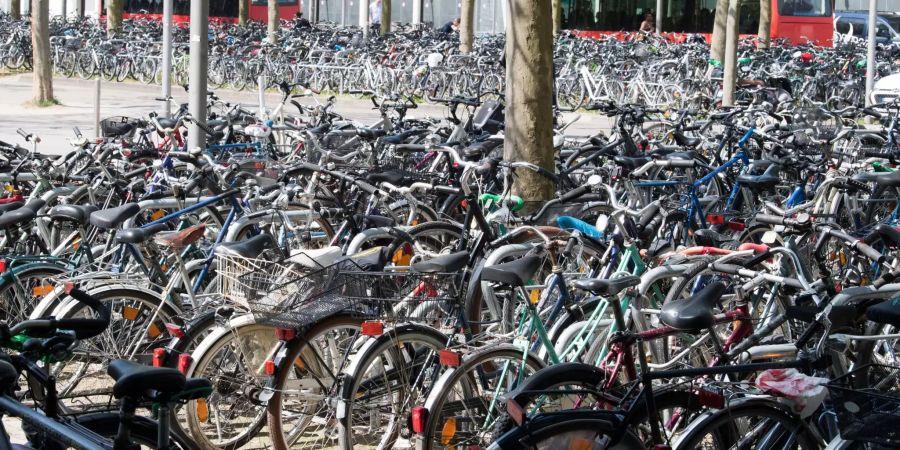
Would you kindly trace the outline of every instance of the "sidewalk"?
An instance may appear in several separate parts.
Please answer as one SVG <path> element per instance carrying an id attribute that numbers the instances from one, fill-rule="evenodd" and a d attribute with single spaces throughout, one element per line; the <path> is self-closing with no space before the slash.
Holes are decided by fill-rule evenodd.
<path id="1" fill-rule="evenodd" d="M 26 145 L 23 139 L 15 133 L 18 127 L 41 136 L 42 142 L 38 146 L 38 151 L 51 154 L 61 154 L 69 151 L 68 139 L 74 136 L 73 127 L 78 126 L 85 136 L 94 136 L 94 104 L 95 81 L 89 80 L 54 78 L 54 92 L 61 105 L 43 108 L 30 105 L 32 78 L 30 73 L 0 77 L 0 141 Z M 112 116 L 145 117 L 149 112 L 161 110 L 161 103 L 154 99 L 161 96 L 161 87 L 156 85 L 145 85 L 132 82 L 119 83 L 103 81 L 101 85 L 101 119 Z M 335 111 L 365 123 L 374 122 L 379 117 L 369 100 L 340 97 L 337 102 Z M 606 117 L 592 114 L 582 114 L 580 119 L 567 130 L 567 134 L 574 136 L 592 135 L 601 129 L 608 130 L 611 124 Z M 258 107 L 258 97 L 254 92 L 215 91 L 219 97 L 228 102 L 241 104 L 255 111 Z M 445 107 L 438 105 L 421 105 L 418 109 L 409 111 L 410 117 L 442 117 L 446 116 Z M 186 93 L 180 86 L 172 86 L 173 97 L 180 102 L 188 102 Z M 266 104 L 271 107 L 280 101 L 280 94 L 266 93 Z M 303 98 L 301 104 L 314 104 L 313 99 Z"/>

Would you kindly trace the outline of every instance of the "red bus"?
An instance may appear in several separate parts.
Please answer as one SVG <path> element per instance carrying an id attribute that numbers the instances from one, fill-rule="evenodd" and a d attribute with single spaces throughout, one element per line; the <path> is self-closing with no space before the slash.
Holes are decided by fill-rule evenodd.
<path id="1" fill-rule="evenodd" d="M 250 1 L 249 16 L 251 20 L 266 21 L 268 16 L 267 7 L 267 0 L 211 0 L 209 4 L 210 22 L 228 22 L 233 23 L 237 22 L 239 1 Z M 162 2 L 151 0 L 125 0 L 123 18 L 146 18 L 161 20 L 162 14 Z M 190 9 L 190 0 L 173 0 L 173 22 L 178 23 L 189 23 Z M 277 0 L 279 4 L 279 13 L 281 18 L 286 19 L 292 18 L 302 5 L 301 0 Z"/>

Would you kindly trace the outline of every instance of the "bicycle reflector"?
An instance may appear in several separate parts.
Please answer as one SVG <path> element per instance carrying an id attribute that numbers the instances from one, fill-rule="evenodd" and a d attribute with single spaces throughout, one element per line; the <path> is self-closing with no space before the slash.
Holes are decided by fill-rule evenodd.
<path id="1" fill-rule="evenodd" d="M 166 349 L 161 347 L 153 349 L 152 363 L 153 367 L 163 367 L 166 355 Z"/>
<path id="2" fill-rule="evenodd" d="M 706 218 L 707 223 L 711 225 L 720 225 L 725 223 L 724 216 L 725 215 L 715 214 L 709 214 Z"/>
<path id="3" fill-rule="evenodd" d="M 177 368 L 181 373 L 186 374 L 192 362 L 192 357 L 188 354 L 180 354 L 178 360 Z"/>
<path id="4" fill-rule="evenodd" d="M 275 333 L 276 339 L 284 341 L 289 341 L 293 339 L 296 335 L 295 329 L 276 328 Z"/>
<path id="5" fill-rule="evenodd" d="M 421 406 L 414 406 L 411 411 L 411 423 L 413 432 L 418 433 L 423 433 L 425 428 L 425 424 L 427 420 L 428 411 L 425 407 Z"/>
<path id="6" fill-rule="evenodd" d="M 165 323 L 165 328 L 166 326 L 167 331 L 172 337 L 177 338 L 183 338 L 185 335 L 184 331 L 178 325 L 170 323 Z"/>
<path id="7" fill-rule="evenodd" d="M 361 334 L 365 336 L 379 336 L 383 334 L 384 327 L 382 321 L 366 321 L 361 324 Z"/>
<path id="8" fill-rule="evenodd" d="M 7 261 L 4 259 L 0 259 L 0 273 L 2 273 L 6 272 L 7 268 Z"/>
<path id="9" fill-rule="evenodd" d="M 64 283 L 64 291 L 68 296 L 75 287 L 75 283 L 71 281 L 69 281 Z M 0 272 L 5 272 L 6 265 L 6 261 L 1 259 L 2 263 L 1 265 L 0 263 Z"/>
<path id="10" fill-rule="evenodd" d="M 526 417 L 525 412 L 515 399 L 508 399 L 507 402 L 507 412 L 511 419 L 518 425 L 522 425 L 524 422 Z"/>
<path id="11" fill-rule="evenodd" d="M 273 376 L 275 373 L 276 366 L 274 361 L 271 359 L 269 359 L 265 361 L 265 363 L 264 370 L 267 376 Z"/>
<path id="12" fill-rule="evenodd" d="M 460 366 L 461 360 L 460 354 L 452 350 L 448 349 L 442 349 L 439 353 L 439 360 L 441 365 L 449 367 L 456 367 Z"/>
<path id="13" fill-rule="evenodd" d="M 730 230 L 735 231 L 743 231 L 746 227 L 747 226 L 743 223 L 738 221 L 732 220 L 727 223 L 727 226 Z"/>

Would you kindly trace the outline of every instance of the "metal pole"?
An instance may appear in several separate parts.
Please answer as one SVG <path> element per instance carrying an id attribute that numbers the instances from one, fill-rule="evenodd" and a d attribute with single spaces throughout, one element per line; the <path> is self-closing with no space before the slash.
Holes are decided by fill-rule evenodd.
<path id="1" fill-rule="evenodd" d="M 194 120 L 205 123 L 207 116 L 206 104 L 208 57 L 208 0 L 192 0 L 190 7 L 190 57 L 189 80 L 189 111 Z M 192 123 L 189 128 L 189 149 L 200 148 L 206 148 L 206 134 L 200 127 Z"/>
<path id="2" fill-rule="evenodd" d="M 94 109 L 94 113 L 95 137 L 101 137 L 100 120 L 101 89 L 101 80 L 99 76 L 95 82 Z"/>
<path id="3" fill-rule="evenodd" d="M 422 18 L 423 0 L 412 0 L 412 24 L 416 25 L 422 23 Z"/>
<path id="4" fill-rule="evenodd" d="M 869 23 L 868 36 L 868 42 L 866 68 L 866 83 L 865 104 L 869 107 L 872 103 L 871 94 L 874 88 L 876 44 L 877 14 L 877 9 L 876 0 L 870 0 L 869 3 L 868 25 Z"/>
<path id="5" fill-rule="evenodd" d="M 259 114 L 259 118 L 261 119 L 265 118 L 266 112 L 265 98 L 266 82 L 266 75 L 260 74 L 257 81 L 258 83 L 258 94 Z"/>
<path id="6" fill-rule="evenodd" d="M 172 30 L 173 0 L 163 0 L 163 12 L 162 61 L 162 97 L 168 99 L 171 95 L 172 50 Z M 166 101 L 164 105 L 164 117 L 171 117 L 171 107 L 170 102 Z"/>
<path id="7" fill-rule="evenodd" d="M 656 0 L 656 8 L 655 29 L 656 33 L 662 33 L 662 23 L 664 15 L 663 14 L 664 0 Z"/>
<path id="8" fill-rule="evenodd" d="M 369 7 L 368 0 L 359 0 L 359 26 L 361 27 L 364 38 L 368 38 L 369 32 Z"/>
<path id="9" fill-rule="evenodd" d="M 349 0 L 341 0 L 340 21 L 341 26 L 346 26 L 346 13 L 347 1 Z"/>

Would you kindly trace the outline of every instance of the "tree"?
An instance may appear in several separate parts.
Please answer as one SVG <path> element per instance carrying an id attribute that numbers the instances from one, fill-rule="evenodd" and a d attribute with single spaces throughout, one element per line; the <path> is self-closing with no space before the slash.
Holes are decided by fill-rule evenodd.
<path id="1" fill-rule="evenodd" d="M 460 51 L 465 54 L 469 53 L 473 50 L 474 36 L 474 18 L 475 0 L 461 0 L 461 10 L 459 31 L 460 45 Z"/>
<path id="2" fill-rule="evenodd" d="M 20 0 L 11 0 L 10 5 L 10 15 L 13 20 L 20 20 L 21 6 Z"/>
<path id="3" fill-rule="evenodd" d="M 727 16 L 728 14 L 729 0 L 717 0 L 716 5 L 714 23 L 714 27 L 712 35 L 711 50 L 711 58 L 721 62 L 724 56 Z"/>
<path id="4" fill-rule="evenodd" d="M 31 8 L 32 12 L 33 84 L 33 102 L 38 105 L 45 105 L 54 102 L 52 82 L 52 64 L 50 60 L 49 21 L 49 0 L 32 0 Z"/>
<path id="5" fill-rule="evenodd" d="M 726 31 L 726 40 L 724 60 L 722 99 L 722 106 L 733 106 L 735 99 L 735 93 L 737 74 L 737 48 L 739 36 L 740 4 L 740 0 L 730 0 L 728 11 Z"/>
<path id="6" fill-rule="evenodd" d="M 121 30 L 123 13 L 124 11 L 124 0 L 107 0 L 107 28 L 108 34 L 115 34 Z"/>
<path id="7" fill-rule="evenodd" d="M 562 28 L 562 4 L 561 0 L 552 0 L 552 6 L 553 36 L 558 35 Z"/>
<path id="8" fill-rule="evenodd" d="M 238 14 L 239 24 L 242 26 L 246 25 L 249 19 L 249 0 L 239 0 L 238 4 L 239 4 Z"/>
<path id="9" fill-rule="evenodd" d="M 277 44 L 278 37 L 277 36 L 277 31 L 279 27 L 279 17 L 278 0 L 268 0 L 268 40 L 270 44 Z"/>
<path id="10" fill-rule="evenodd" d="M 382 0 L 381 10 L 380 27 L 380 34 L 383 36 L 388 34 L 391 30 L 391 0 Z"/>
<path id="11" fill-rule="evenodd" d="M 551 14 L 551 3 L 544 0 L 508 0 L 510 19 L 508 23 L 505 53 L 506 57 L 506 111 L 504 154 L 504 160 L 530 162 L 550 171 L 554 171 L 552 96 L 553 88 L 552 52 L 553 38 L 551 21 L 546 20 Z M 528 202 L 546 201 L 553 196 L 555 187 L 552 181 L 530 170 L 518 168 L 512 191 Z"/>
<path id="12" fill-rule="evenodd" d="M 760 0 L 760 18 L 758 32 L 758 48 L 768 48 L 770 44 L 771 24 L 771 0 Z"/>

